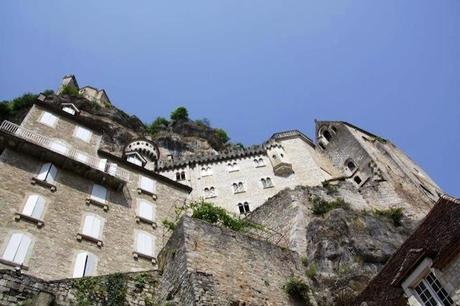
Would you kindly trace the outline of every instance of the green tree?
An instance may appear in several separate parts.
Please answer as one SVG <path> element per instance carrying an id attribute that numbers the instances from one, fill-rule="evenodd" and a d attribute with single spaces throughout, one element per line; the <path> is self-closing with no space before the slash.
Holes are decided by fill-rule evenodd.
<path id="1" fill-rule="evenodd" d="M 227 143 L 230 139 L 225 130 L 221 129 L 215 129 L 215 133 L 217 137 L 218 137 L 222 144 L 223 144 Z"/>
<path id="2" fill-rule="evenodd" d="M 169 121 L 166 119 L 162 117 L 157 117 L 151 124 L 147 126 L 147 131 L 153 134 L 157 133 L 160 129 L 167 127 L 169 125 Z"/>
<path id="3" fill-rule="evenodd" d="M 170 119 L 174 121 L 184 120 L 188 120 L 189 118 L 188 112 L 186 108 L 181 106 L 182 107 L 179 107 L 171 113 Z"/>

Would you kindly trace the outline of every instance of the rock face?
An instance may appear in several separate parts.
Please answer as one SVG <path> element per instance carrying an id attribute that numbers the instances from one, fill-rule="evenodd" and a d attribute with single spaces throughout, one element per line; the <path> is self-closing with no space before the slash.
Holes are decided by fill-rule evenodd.
<path id="1" fill-rule="evenodd" d="M 395 251 L 409 235 L 416 225 L 407 218 L 403 217 L 399 226 L 395 225 L 392 219 L 361 208 L 360 198 L 349 191 L 353 187 L 345 183 L 341 186 L 327 187 L 299 187 L 282 191 L 248 216 L 254 222 L 265 225 L 268 230 L 261 236 L 275 244 L 295 250 L 302 255 L 302 261 L 306 268 L 306 275 L 310 278 L 318 305 L 350 305 L 352 298 L 360 292 L 377 273 Z M 341 208 L 332 209 L 322 215 L 315 214 L 315 204 L 318 198 L 330 203 L 338 199 L 344 199 L 346 204 Z"/>
<path id="2" fill-rule="evenodd" d="M 158 146 L 160 151 L 160 160 L 165 160 L 170 157 L 177 158 L 186 158 L 193 155 L 208 154 L 216 154 L 227 147 L 219 138 L 216 134 L 214 129 L 190 120 L 186 120 L 175 122 L 162 129 L 154 135 L 148 132 L 145 126 L 140 119 L 135 116 L 131 116 L 113 106 L 103 107 L 96 103 L 79 96 L 75 97 L 67 95 L 48 95 L 44 102 L 58 106 L 64 103 L 71 103 L 80 109 L 90 114 L 85 117 L 88 124 L 95 126 L 103 135 L 103 140 L 101 149 L 112 152 L 117 155 L 121 155 L 127 142 L 137 139 L 144 138 L 155 142 Z M 28 109 L 25 109 L 22 113 L 22 118 L 14 118 L 16 122 L 21 121 Z"/>

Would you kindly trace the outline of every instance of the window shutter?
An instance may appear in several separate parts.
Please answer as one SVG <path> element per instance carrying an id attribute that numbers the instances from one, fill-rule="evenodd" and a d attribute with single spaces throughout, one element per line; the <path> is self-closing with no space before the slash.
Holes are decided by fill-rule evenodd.
<path id="1" fill-rule="evenodd" d="M 139 204 L 139 216 L 145 219 L 153 221 L 153 206 L 151 203 L 142 200 Z"/>
<path id="2" fill-rule="evenodd" d="M 83 252 L 81 253 L 79 253 L 76 257 L 73 275 L 74 279 L 76 277 L 80 277 L 84 276 L 86 262 L 87 260 L 87 253 Z"/>
<path id="3" fill-rule="evenodd" d="M 51 183 L 55 182 L 56 177 L 57 175 L 57 171 L 58 171 L 56 167 L 52 164 L 51 165 L 49 169 L 49 173 L 47 177 L 46 181 Z"/>
<path id="4" fill-rule="evenodd" d="M 152 179 L 142 176 L 140 178 L 140 188 L 146 191 L 154 193 L 154 182 Z"/>
<path id="5" fill-rule="evenodd" d="M 32 213 L 32 217 L 39 220 L 42 218 L 45 206 L 45 200 L 40 196 L 38 196 L 35 206 Z"/>
<path id="6" fill-rule="evenodd" d="M 86 264 L 84 272 L 84 276 L 89 276 L 93 275 L 95 270 L 96 264 L 96 258 L 95 256 L 91 254 L 87 254 L 87 257 Z"/>
<path id="7" fill-rule="evenodd" d="M 107 159 L 100 159 L 98 167 L 99 169 L 100 170 L 105 172 L 106 165 L 107 163 Z"/>
<path id="8" fill-rule="evenodd" d="M 14 261 L 15 256 L 20 245 L 21 239 L 23 235 L 24 234 L 19 233 L 15 233 L 13 234 L 12 234 L 8 242 L 8 244 L 6 248 L 2 257 L 6 260 L 10 261 Z"/>
<path id="9" fill-rule="evenodd" d="M 33 212 L 39 197 L 38 195 L 30 195 L 27 200 L 22 213 L 25 215 L 30 216 L 34 215 L 33 214 Z"/>
<path id="10" fill-rule="evenodd" d="M 69 107 L 66 106 L 65 108 L 64 106 L 62 110 L 70 114 L 75 115 L 76 112 L 75 111 L 73 108 Z"/>
<path id="11" fill-rule="evenodd" d="M 92 236 L 92 228 L 93 220 L 95 217 L 91 215 L 87 215 L 84 220 L 83 233 L 85 235 Z"/>
<path id="12" fill-rule="evenodd" d="M 78 126 L 75 129 L 75 136 L 80 139 L 86 142 L 90 142 L 92 136 L 92 132 L 89 130 L 85 128 Z"/>
<path id="13" fill-rule="evenodd" d="M 143 254 L 152 256 L 153 255 L 153 251 L 152 238 L 151 236 L 143 232 L 138 232 L 137 239 L 137 250 L 138 252 Z"/>
<path id="14" fill-rule="evenodd" d="M 100 236 L 100 232 L 102 224 L 101 220 L 99 218 L 93 217 L 92 230 L 91 228 L 92 235 L 90 236 L 97 238 L 101 237 Z"/>
<path id="15" fill-rule="evenodd" d="M 24 262 L 26 256 L 31 240 L 27 235 L 22 235 L 20 244 L 15 257 L 14 260 L 14 262 L 21 264 Z"/>
<path id="16" fill-rule="evenodd" d="M 106 202 L 107 194 L 107 189 L 103 186 L 96 184 L 94 184 L 92 188 L 91 198 L 96 201 L 104 203 Z"/>
<path id="17" fill-rule="evenodd" d="M 43 114 L 40 120 L 40 122 L 44 124 L 49 126 L 54 127 L 58 119 L 57 117 L 52 114 L 47 112 L 43 112 Z"/>
<path id="18" fill-rule="evenodd" d="M 48 173 L 51 166 L 51 163 L 46 163 L 42 165 L 38 175 L 37 178 L 38 179 L 44 181 L 46 178 Z"/>

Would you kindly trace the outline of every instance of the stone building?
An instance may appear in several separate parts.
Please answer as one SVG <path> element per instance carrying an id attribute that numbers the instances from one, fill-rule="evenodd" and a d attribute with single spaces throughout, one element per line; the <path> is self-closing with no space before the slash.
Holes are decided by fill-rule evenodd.
<path id="1" fill-rule="evenodd" d="M 172 148 L 157 142 L 139 128 L 138 122 L 112 106 L 105 91 L 88 86 L 80 88 L 74 76 L 65 76 L 59 94 L 67 87 L 72 88 L 80 95 L 74 98 L 67 95 L 40 96 L 19 125 L 5 120 L 0 127 L 0 268 L 14 269 L 48 281 L 66 278 L 101 275 L 117 272 L 133 272 L 157 268 L 157 256 L 166 244 L 170 234 L 161 222 L 176 217 L 175 208 L 187 202 L 203 199 L 243 217 L 260 207 L 270 198 L 284 190 L 298 186 L 328 186 L 343 182 L 348 186 L 342 195 L 357 209 L 389 208 L 394 207 L 403 208 L 407 218 L 419 221 L 431 208 L 442 191 L 421 168 L 391 142 L 346 122 L 336 121 L 316 121 L 316 139 L 312 140 L 298 130 L 275 133 L 263 144 L 249 147 L 181 158 Z M 305 254 L 305 241 L 299 238 L 303 225 L 289 228 L 293 238 L 285 246 Z M 264 218 L 272 211 L 255 214 Z"/>
<path id="2" fill-rule="evenodd" d="M 357 300 L 357 305 L 367 306 L 380 305 L 409 305 L 413 306 L 430 305 L 460 305 L 460 246 L 459 242 L 460 236 L 460 200 L 446 196 L 442 196 L 417 229 L 402 245 L 395 253 L 380 272 L 360 295 Z"/>

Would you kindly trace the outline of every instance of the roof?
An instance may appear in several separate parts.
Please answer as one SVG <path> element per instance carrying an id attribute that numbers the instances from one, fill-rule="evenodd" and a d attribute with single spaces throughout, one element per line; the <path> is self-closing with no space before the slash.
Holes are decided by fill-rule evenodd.
<path id="1" fill-rule="evenodd" d="M 324 121 L 318 120 L 316 121 L 317 127 L 321 124 L 332 123 L 338 123 L 346 125 L 359 131 L 372 137 L 377 138 L 383 138 L 370 132 L 363 129 L 351 123 L 344 121 Z M 318 130 L 317 131 L 318 133 Z"/>
<path id="2" fill-rule="evenodd" d="M 307 136 L 305 134 L 298 130 L 287 130 L 289 131 L 278 132 L 273 134 L 270 138 L 275 140 L 278 139 L 282 139 L 299 137 L 309 144 L 314 147 L 315 145 L 313 141 Z"/>
<path id="3" fill-rule="evenodd" d="M 358 297 L 356 303 L 358 305 L 362 302 L 367 302 L 368 306 L 377 305 L 405 305 L 406 302 L 401 284 L 425 257 L 431 258 L 433 262 L 433 267 L 441 270 L 449 264 L 460 252 L 460 214 L 460 200 L 451 197 L 443 194 L 412 235 L 408 238 L 388 261 L 377 276 L 374 277 L 369 284 Z"/>

